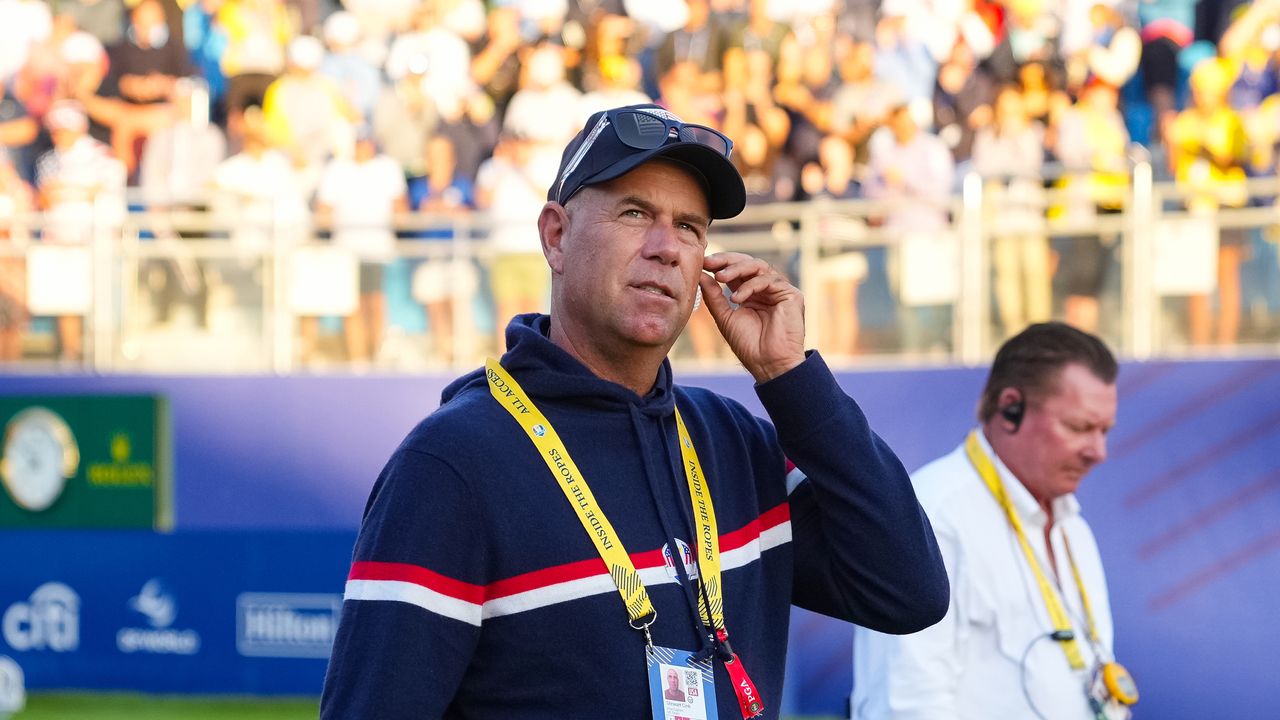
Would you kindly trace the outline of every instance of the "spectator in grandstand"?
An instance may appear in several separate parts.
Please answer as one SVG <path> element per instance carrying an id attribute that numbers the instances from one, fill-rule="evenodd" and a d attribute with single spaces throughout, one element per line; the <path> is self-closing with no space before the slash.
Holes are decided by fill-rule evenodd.
<path id="1" fill-rule="evenodd" d="M 1106 459 L 1107 434 L 1117 419 L 1116 360 L 1101 340 L 1060 322 L 1032 325 L 1003 344 L 994 359 L 979 405 L 978 425 L 958 448 L 913 473 L 912 481 L 931 520 L 951 580 L 951 603 L 944 621 L 916 634 L 894 636 L 855 627 L 853 717 L 1068 718 L 1079 720 L 1128 717 L 1125 700 L 1137 700 L 1131 684 L 1103 682 L 1124 672 L 1114 661 L 1112 619 L 1107 585 L 1096 543 L 1074 494 L 1086 473 Z"/>
<path id="2" fill-rule="evenodd" d="M 1273 3 L 1256 3 L 1248 6 L 1224 34 L 1221 44 L 1222 55 L 1239 61 L 1239 73 L 1229 95 L 1229 104 L 1239 112 L 1244 123 L 1250 147 L 1250 161 L 1246 171 L 1253 177 L 1274 177 L 1277 173 L 1276 145 L 1280 140 L 1280 74 L 1277 63 L 1275 35 L 1280 28 L 1280 7 Z M 1241 267 L 1242 310 L 1247 313 L 1242 319 L 1242 336 L 1247 332 L 1254 337 L 1274 338 L 1280 328 L 1280 266 L 1277 243 L 1272 240 L 1274 227 L 1249 229 L 1250 245 L 1245 255 L 1248 259 Z M 1253 197 L 1251 205 L 1274 205 L 1275 197 Z"/>
<path id="3" fill-rule="evenodd" d="M 108 48 L 108 71 L 94 97 L 79 97 L 92 117 L 112 128 L 112 147 L 132 175 L 137 166 L 142 147 L 152 132 L 167 123 L 168 111 L 160 106 L 171 101 L 176 82 L 194 73 L 181 37 L 171 35 L 164 8 L 158 0 L 142 0 L 131 10 L 129 26 L 122 40 L 116 45 Z"/>
<path id="4" fill-rule="evenodd" d="M 302 36 L 291 41 L 288 49 L 289 61 L 287 72 L 269 85 L 263 101 L 262 112 L 273 144 L 290 152 L 297 161 L 309 164 L 321 163 L 330 156 L 349 151 L 355 128 L 360 120 L 359 113 L 348 103 L 332 80 L 318 72 L 325 55 L 325 48 L 317 38 Z"/>
<path id="5" fill-rule="evenodd" d="M 709 0 L 688 0 L 686 19 L 683 26 L 666 34 L 657 52 L 656 65 L 657 76 L 662 80 L 664 96 L 669 93 L 668 87 L 681 87 L 696 95 L 719 91 L 722 86 L 722 66 L 727 43 L 726 30 L 722 23 L 722 18 L 711 15 Z"/>
<path id="6" fill-rule="evenodd" d="M 424 91 L 437 107 L 463 102 L 475 89 L 470 74 L 471 51 L 466 42 L 443 23 L 446 6 L 438 3 L 424 3 L 416 9 L 413 30 L 398 36 L 390 46 L 385 64 L 387 75 L 395 81 L 406 74 L 410 62 L 422 62 L 422 79 Z"/>
<path id="7" fill-rule="evenodd" d="M 471 323 L 471 302 L 478 286 L 478 272 L 470 257 L 457 258 L 451 246 L 443 253 L 420 262 L 413 268 L 410 288 L 412 297 L 426 309 L 434 359 L 448 364 L 455 359 L 455 317 L 462 316 L 464 323 Z M 457 173 L 456 155 L 452 143 L 446 136 L 436 136 L 427 143 L 426 156 L 427 177 L 409 183 L 411 209 L 429 214 L 437 220 L 446 220 L 467 214 L 474 206 L 474 188 L 470 180 Z M 428 230 L 420 235 L 428 240 L 456 240 L 451 230 Z"/>
<path id="8" fill-rule="evenodd" d="M 812 36 L 803 42 L 795 31 L 784 41 L 773 94 L 779 106 L 786 111 L 790 125 L 784 150 L 799 166 L 818 161 L 820 143 L 831 127 L 831 100 L 839 84 L 834 77 L 833 54 L 834 39 L 828 31 L 833 29 L 833 23 L 818 23 L 817 27 L 807 34 Z"/>
<path id="9" fill-rule="evenodd" d="M 71 14 L 61 13 L 47 20 L 38 38 L 22 38 L 17 42 L 30 41 L 22 52 L 23 63 L 11 77 L 12 91 L 32 116 L 42 120 L 54 101 L 72 96 L 67 88 L 68 62 L 66 58 L 66 46 L 76 36 L 86 37 L 102 54 L 97 59 L 101 64 L 102 74 L 106 69 L 105 51 L 96 39 L 86 33 L 78 32 Z M 25 18 L 29 22 L 41 22 L 33 18 Z M 96 79 L 100 82 L 103 76 L 100 72 Z"/>
<path id="10" fill-rule="evenodd" d="M 372 41 L 368 47 L 371 60 L 381 62 L 386 61 L 386 51 L 395 34 L 402 32 L 411 26 L 415 12 L 422 4 L 416 0 L 346 0 L 341 3 L 343 8 L 357 16 L 365 36 Z M 371 53 L 381 48 L 381 58 Z"/>
<path id="11" fill-rule="evenodd" d="M 553 155 L 576 131 L 580 118 L 575 111 L 582 97 L 582 93 L 566 80 L 563 48 L 547 41 L 530 50 L 525 57 L 524 76 L 520 88 L 511 99 L 503 119 L 503 132 L 521 136 L 527 140 L 548 146 Z"/>
<path id="12" fill-rule="evenodd" d="M 992 253 L 995 277 L 995 298 L 1003 336 L 1010 336 L 1031 322 L 1043 322 L 1051 318 L 1052 268 L 1049 245 L 1044 226 L 1045 208 L 1042 174 L 1044 155 L 1043 128 L 1029 121 L 1019 88 L 1008 84 L 996 95 L 994 124 L 978 132 L 973 154 L 974 169 L 984 178 L 989 209 L 989 227 L 993 228 Z"/>
<path id="13" fill-rule="evenodd" d="M 493 100 L 498 116 L 503 115 L 510 100 L 517 90 L 521 68 L 517 52 L 525 45 L 520 33 L 520 17 L 517 8 L 509 6 L 499 6 L 491 9 L 486 18 L 486 38 L 482 45 L 474 49 L 470 70 L 473 81 Z"/>
<path id="14" fill-rule="evenodd" d="M 11 93 L 6 78 L 0 77 L 0 161 L 13 171 L 19 171 L 27 164 L 27 149 L 35 140 L 39 130 L 37 121 L 29 115 L 23 103 Z"/>
<path id="15" fill-rule="evenodd" d="M 268 87 L 286 68 L 286 49 L 294 31 L 284 0 L 223 0 L 214 17 L 215 27 L 225 35 L 225 46 L 221 54 L 221 69 L 228 82 L 226 98 L 228 131 L 234 146 L 238 146 L 242 129 L 243 112 L 250 106 L 262 107 Z"/>
<path id="16" fill-rule="evenodd" d="M 122 102 L 117 99 L 103 98 L 97 94 L 107 73 L 107 51 L 97 39 L 85 32 L 78 31 L 70 34 L 60 44 L 52 83 L 47 86 L 51 93 L 41 101 L 50 102 L 56 99 L 76 99 L 82 103 L 89 115 L 89 136 L 110 146 L 113 140 L 112 124 L 120 122 Z M 48 137 L 37 137 L 37 147 L 48 141 Z M 41 151 L 49 149 L 42 146 Z"/>
<path id="17" fill-rule="evenodd" d="M 469 52 L 481 44 L 487 30 L 486 6 L 483 0 L 449 0 L 442 4 L 444 11 L 441 17 L 441 24 L 446 28 L 452 31 L 468 45 Z"/>
<path id="18" fill-rule="evenodd" d="M 582 59 L 578 66 L 578 77 L 577 86 L 587 93 L 599 90 L 603 87 L 602 64 L 612 59 L 634 59 L 644 39 L 637 35 L 635 23 L 628 17 L 601 10 L 591 11 L 591 19 L 586 22 L 587 41 L 582 53 Z M 637 60 L 635 81 L 627 86 L 628 90 L 640 91 L 642 71 Z M 642 102 L 652 102 L 646 93 Z"/>
<path id="19" fill-rule="evenodd" d="M 804 352 L 803 298 L 783 275 L 758 259 L 734 252 L 704 256 L 708 224 L 740 213 L 746 199 L 722 137 L 688 127 L 648 104 L 592 117 L 562 154 L 563 164 L 537 217 L 541 244 L 555 276 L 551 315 L 519 315 L 508 325 L 506 354 L 449 386 L 440 409 L 409 435 L 383 471 L 368 502 L 321 703 L 321 718 L 372 717 L 651 717 L 651 696 L 664 688 L 659 663 L 691 667 L 695 652 L 719 665 L 714 691 L 699 695 L 699 717 L 777 716 L 781 709 L 786 629 L 791 603 L 890 632 L 915 631 L 941 618 L 948 598 L 941 558 L 900 464 L 814 352 Z M 699 288 L 722 333 L 754 380 L 770 424 L 717 394 L 675 386 L 667 354 L 687 321 Z M 714 539 L 721 531 L 759 548 L 733 564 Z M 626 110 L 648 114 L 675 132 L 647 136 Z M 693 580 L 681 547 L 698 546 L 699 579 Z M 664 545 L 673 561 L 671 576 L 661 571 Z M 586 569 L 578 582 L 564 583 L 570 568 Z M 658 558 L 637 571 L 629 557 Z"/>
<path id="20" fill-rule="evenodd" d="M 736 137 L 744 134 L 749 126 L 762 131 L 770 155 L 781 152 L 788 139 L 792 125 L 788 111 L 777 102 L 774 96 L 775 78 L 773 57 L 763 48 L 729 51 L 736 59 L 726 64 L 723 112 L 719 126 L 729 135 Z"/>
<path id="21" fill-rule="evenodd" d="M 0 77 L 7 78 L 14 77 L 27 66 L 33 49 L 47 41 L 53 32 L 53 16 L 50 4 L 41 0 L 0 0 Z"/>
<path id="22" fill-rule="evenodd" d="M 876 78 L 874 67 L 874 47 L 869 43 L 836 37 L 840 85 L 832 96 L 831 131 L 842 136 L 853 147 L 858 179 L 864 177 L 869 156 L 868 143 L 872 134 L 883 125 L 900 98 L 896 88 Z"/>
<path id="23" fill-rule="evenodd" d="M 987 73 L 979 67 L 973 52 L 966 43 L 958 42 L 939 70 L 933 97 L 933 124 L 936 134 L 947 144 L 958 167 L 957 176 L 962 177 L 971 165 L 974 139 L 977 133 L 991 124 L 993 116 L 994 85 Z"/>
<path id="24" fill-rule="evenodd" d="M 569 76 L 580 81 L 577 71 L 582 61 L 587 39 L 587 31 L 584 23 L 585 13 L 581 8 L 577 10 L 575 19 L 570 20 L 570 2 L 566 0 L 516 0 L 515 5 L 519 8 L 522 18 L 522 30 L 531 47 L 547 43 L 563 48 L 563 57 Z M 617 4 L 610 0 L 600 8 L 607 13 L 608 7 Z"/>
<path id="25" fill-rule="evenodd" d="M 1150 141 L 1152 145 L 1162 144 L 1165 139 L 1166 129 L 1176 113 L 1179 82 L 1179 53 L 1194 41 L 1195 9 L 1200 0 L 1149 0 L 1137 4 L 1139 30 L 1143 45 L 1139 68 L 1147 98 L 1153 110 L 1158 131 L 1151 134 Z"/>
<path id="26" fill-rule="evenodd" d="M 172 37 L 166 24 L 165 11 L 159 0 L 142 0 L 131 10 L 129 27 L 120 43 L 108 47 L 109 70 L 100 93 L 109 97 L 117 97 L 131 105 L 147 105 L 166 102 L 171 99 L 175 85 L 180 78 L 192 76 L 193 72 L 181 37 Z"/>
<path id="27" fill-rule="evenodd" d="M 975 9 L 973 0 L 951 1 L 926 0 L 922 2 L 903 2 L 903 6 L 911 8 L 907 14 L 907 21 L 926 46 L 935 62 L 940 64 L 945 62 L 958 42 L 964 42 L 979 59 L 984 59 L 992 53 L 996 40 L 992 30 Z M 888 0 L 891 6 L 900 0 Z"/>
<path id="28" fill-rule="evenodd" d="M 40 205 L 45 211 L 42 241 L 70 245 L 89 245 L 97 234 L 118 227 L 124 216 L 125 170 L 106 146 L 90 137 L 88 117 L 80 103 L 62 99 L 52 106 L 44 119 L 53 141 L 53 148 L 40 157 L 36 166 L 36 184 Z M 82 358 L 83 322 L 80 315 L 66 315 L 58 317 L 58 332 L 62 358 L 69 362 L 79 362 Z"/>
<path id="29" fill-rule="evenodd" d="M 119 221 L 123 210 L 123 193 L 124 185 L 121 165 L 112 158 L 109 149 L 88 135 L 88 118 L 82 105 L 72 100 L 59 100 L 46 114 L 45 123 L 53 142 L 53 149 L 38 158 L 36 169 L 36 184 L 42 207 L 46 208 L 46 240 L 74 244 L 89 242 L 95 227 L 109 226 Z"/>
<path id="30" fill-rule="evenodd" d="M 950 153 L 942 140 L 917 126 L 909 105 L 900 103 L 891 113 L 888 124 L 872 138 L 870 152 L 870 173 L 863 191 L 867 197 L 885 202 L 883 226 L 891 235 L 895 244 L 903 247 L 912 242 L 936 241 L 949 244 L 959 241 L 949 234 L 948 206 L 954 181 L 954 165 Z M 905 274 L 925 269 L 899 262 L 898 284 L 904 305 L 899 314 L 904 349 L 917 352 L 949 347 L 951 309 L 942 298 L 915 299 L 903 292 L 909 285 Z M 954 250 L 948 244 L 934 249 L 941 251 Z"/>
<path id="31" fill-rule="evenodd" d="M 393 158 L 379 152 L 375 140 L 367 134 L 356 139 L 354 153 L 350 159 L 336 158 L 330 161 L 324 170 L 316 197 L 316 219 L 319 224 L 331 226 L 334 246 L 349 250 L 360 262 L 359 297 L 357 310 L 344 321 L 344 332 L 349 360 L 360 366 L 377 357 L 383 338 L 386 322 L 386 303 L 383 281 L 385 265 L 395 257 L 395 223 L 408 209 L 407 188 L 403 172 Z"/>
<path id="32" fill-rule="evenodd" d="M 1051 66 L 1055 75 L 1059 72 L 1062 64 L 1059 47 L 1059 34 L 1061 30 L 1058 19 L 1054 13 L 1046 11 L 1046 0 L 1012 0 L 1006 4 L 1007 10 L 1003 39 L 995 48 L 985 63 L 994 78 L 999 83 L 1012 82 L 1016 77 L 1019 69 L 1029 63 L 1040 63 Z"/>
<path id="33" fill-rule="evenodd" d="M 169 321 L 175 305 L 183 301 L 191 306 L 197 327 L 207 326 L 209 280 L 211 273 L 205 262 L 192 259 L 175 244 L 180 241 L 183 229 L 174 227 L 166 211 L 197 210 L 206 208 L 216 169 L 226 156 L 226 142 L 221 130 L 208 121 L 206 96 L 197 90 L 197 81 L 184 79 L 175 84 L 173 100 L 169 105 L 169 125 L 153 132 L 142 152 L 139 174 L 139 185 L 153 221 L 151 229 L 158 240 L 176 251 L 172 257 L 147 262 L 142 275 L 154 299 L 157 324 Z M 198 238 L 207 234 L 202 230 L 195 233 Z"/>
<path id="34" fill-rule="evenodd" d="M 747 16 L 730 27 L 727 33 L 726 48 L 723 55 L 724 71 L 726 87 L 740 87 L 743 83 L 741 77 L 749 80 L 752 76 L 748 56 L 762 53 L 767 59 L 767 66 L 771 75 L 779 60 L 782 45 L 788 34 L 788 26 L 770 16 L 770 0 L 749 0 L 747 4 Z"/>
<path id="35" fill-rule="evenodd" d="M 1053 136 L 1051 149 L 1062 164 L 1064 173 L 1056 185 L 1064 191 L 1065 201 L 1050 208 L 1050 217 L 1082 219 L 1102 214 L 1116 214 L 1123 210 L 1129 182 L 1129 169 L 1126 149 L 1130 138 L 1119 110 L 1117 89 L 1097 79 L 1087 85 L 1078 101 L 1062 115 L 1059 131 Z M 1096 332 L 1099 328 L 1099 300 L 1107 273 L 1111 266 L 1114 238 L 1095 235 L 1082 235 L 1063 239 L 1057 242 L 1059 253 L 1057 272 L 1066 295 L 1064 309 L 1066 322 L 1087 332 Z"/>
<path id="36" fill-rule="evenodd" d="M 1226 102 L 1237 68 L 1227 59 L 1212 58 L 1203 61 L 1193 69 L 1190 80 L 1193 105 L 1177 115 L 1169 129 L 1168 146 L 1174 178 L 1188 192 L 1187 207 L 1192 213 L 1214 215 L 1221 208 L 1240 208 L 1248 203 L 1245 168 L 1249 161 L 1248 141 L 1241 115 Z M 1217 305 L 1216 318 L 1208 294 L 1188 296 L 1188 318 L 1191 344 L 1202 345 L 1215 341 L 1220 344 L 1234 344 L 1238 334 L 1241 310 L 1240 265 L 1249 237 L 1244 228 L 1221 227 L 1219 231 L 1217 261 Z"/>
<path id="37" fill-rule="evenodd" d="M 874 42 L 874 33 L 877 18 L 883 4 L 882 0 L 847 0 L 837 4 L 836 15 L 838 35 L 847 37 L 858 42 Z"/>
<path id="38" fill-rule="evenodd" d="M 678 63 L 665 75 L 660 78 L 659 82 L 657 102 L 676 114 L 685 118 L 690 122 L 718 128 L 720 118 L 724 113 L 724 95 L 721 91 L 707 89 L 713 85 L 719 86 L 722 80 L 720 71 L 706 73 L 707 78 L 714 75 L 714 79 L 699 80 L 702 72 L 691 63 Z"/>
<path id="39" fill-rule="evenodd" d="M 1077 93 L 1090 79 L 1095 77 L 1116 88 L 1122 87 L 1137 73 L 1142 51 L 1142 42 L 1138 32 L 1127 24 L 1119 9 L 1107 3 L 1100 2 L 1093 4 L 1089 12 L 1091 36 L 1089 44 L 1068 60 L 1068 87 Z"/>
<path id="40" fill-rule="evenodd" d="M 151 207 L 199 207 L 205 205 L 217 167 L 226 156 L 226 140 L 221 130 L 209 121 L 202 84 L 198 80 L 183 79 L 175 85 L 172 100 L 166 107 L 168 116 L 166 126 L 153 132 L 142 154 L 139 183 L 146 203 Z"/>
<path id="41" fill-rule="evenodd" d="M 1040 62 L 1030 62 L 1019 67 L 1017 75 L 1017 83 L 1022 94 L 1028 117 L 1045 129 L 1046 143 L 1051 144 L 1061 115 L 1071 104 L 1071 97 L 1062 89 L 1059 74 L 1051 65 Z"/>
<path id="42" fill-rule="evenodd" d="M 637 38 L 643 45 L 638 54 L 643 70 L 643 90 L 653 98 L 661 95 L 662 72 L 663 68 L 659 67 L 658 58 L 661 47 L 665 44 L 668 34 L 683 27 L 689 18 L 688 7 L 685 0 L 623 0 L 624 11 L 638 29 Z"/>
<path id="43" fill-rule="evenodd" d="M 937 75 L 938 65 L 917 32 L 917 25 L 909 22 L 905 10 L 905 2 L 882 7 L 882 16 L 876 26 L 874 67 L 877 78 L 889 85 L 898 88 L 906 102 L 915 104 L 917 108 L 926 107 L 932 95 Z M 917 114 L 918 123 L 923 121 L 923 114 Z"/>
<path id="44" fill-rule="evenodd" d="M 13 163 L 0 155 L 0 362 L 13 362 L 21 359 L 23 352 L 23 335 L 29 319 L 27 308 L 26 275 L 24 251 L 28 238 L 27 215 L 35 209 L 34 195 L 29 185 L 23 181 Z"/>
<path id="45" fill-rule="evenodd" d="M 345 11 L 339 11 L 330 15 L 324 22 L 323 33 L 328 50 L 319 68 L 319 73 L 329 78 L 339 89 L 347 104 L 359 113 L 361 122 L 369 122 L 382 86 L 381 71 L 360 52 L 361 28 L 355 15 Z"/>
<path id="46" fill-rule="evenodd" d="M 478 173 L 476 185 L 476 203 L 478 208 L 486 211 L 490 226 L 489 244 L 492 254 L 490 273 L 496 316 L 500 318 L 544 310 L 547 306 L 550 281 L 537 231 L 528 221 L 531 212 L 535 214 L 545 201 L 545 189 L 554 182 L 558 164 L 554 156 L 540 151 L 533 143 L 519 136 L 506 135 Z M 498 322 L 497 347 L 502 347 L 502 327 Z"/>
<path id="47" fill-rule="evenodd" d="M 226 103 L 227 81 L 220 63 L 227 44 L 227 32 L 214 21 L 223 0 L 194 0 L 187 5 L 183 15 L 184 40 L 191 62 L 197 73 L 207 83 L 209 96 L 209 114 L 220 124 L 226 124 Z"/>
<path id="48" fill-rule="evenodd" d="M 125 31 L 125 12 L 126 4 L 121 0 L 79 0 L 75 2 L 59 4 L 59 12 L 69 13 L 74 18 L 76 26 L 91 34 L 105 46 L 111 46 L 121 41 Z"/>
<path id="49" fill-rule="evenodd" d="M 260 110 L 252 108 L 244 115 L 243 150 L 220 163 L 214 173 L 213 209 L 221 224 L 230 229 L 230 239 L 233 246 L 245 260 L 245 268 L 254 267 L 259 263 L 259 255 L 273 246 L 287 248 L 303 241 L 308 235 L 309 212 L 307 208 L 305 186 L 294 164 L 286 154 L 271 146 Z M 257 282 L 246 278 L 246 289 Z"/>
<path id="50" fill-rule="evenodd" d="M 771 143 L 767 133 L 758 124 L 733 125 L 740 128 L 737 135 L 740 139 L 732 159 L 743 178 L 749 202 L 756 205 L 778 202 L 788 202 L 795 199 L 798 194 L 800 171 L 792 159 L 782 153 L 781 145 Z"/>
<path id="51" fill-rule="evenodd" d="M 603 109 L 650 102 L 650 98 L 640 90 L 641 68 L 638 62 L 632 58 L 615 55 L 600 58 L 598 70 L 599 85 L 596 89 L 581 96 L 578 105 L 578 116 L 582 122 L 593 113 Z"/>
<path id="52" fill-rule="evenodd" d="M 404 74 L 392 84 L 383 87 L 374 108 L 371 121 L 374 138 L 386 154 L 394 158 L 400 164 L 408 178 L 426 177 L 426 143 L 436 130 L 439 120 L 435 105 L 427 95 L 422 81 L 426 70 L 426 56 L 421 56 L 406 63 Z"/>
<path id="53" fill-rule="evenodd" d="M 836 246 L 833 252 L 822 257 L 818 270 L 821 281 L 820 296 L 825 304 L 820 329 L 825 349 L 836 356 L 849 357 L 858 352 L 860 320 L 858 312 L 858 287 L 867 275 L 867 260 L 862 250 Z M 801 174 L 801 188 L 809 200 L 841 200 L 861 197 L 860 189 L 854 178 L 854 161 L 852 148 L 841 136 L 829 135 L 822 140 L 819 149 L 819 161 L 805 166 Z M 818 221 L 821 235 L 827 241 L 859 240 L 865 231 L 865 223 L 837 212 L 821 214 Z"/>
<path id="54" fill-rule="evenodd" d="M 493 154 L 501 132 L 501 118 L 496 116 L 496 108 L 489 96 L 481 92 L 473 92 L 467 98 L 438 106 L 439 122 L 437 133 L 449 139 L 455 149 L 458 175 L 475 182 L 483 162 Z"/>

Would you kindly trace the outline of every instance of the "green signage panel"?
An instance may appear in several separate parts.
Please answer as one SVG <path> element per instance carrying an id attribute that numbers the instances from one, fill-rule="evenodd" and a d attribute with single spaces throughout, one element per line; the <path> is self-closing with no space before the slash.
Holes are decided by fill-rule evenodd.
<path id="1" fill-rule="evenodd" d="M 141 528 L 167 530 L 172 526 L 171 470 L 167 410 L 163 398 L 152 396 L 0 396 L 0 527 L 49 528 Z"/>

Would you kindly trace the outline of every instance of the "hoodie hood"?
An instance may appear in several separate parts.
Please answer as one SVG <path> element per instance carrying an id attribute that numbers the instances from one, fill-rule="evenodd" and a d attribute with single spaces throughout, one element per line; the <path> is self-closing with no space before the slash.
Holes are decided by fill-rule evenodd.
<path id="1" fill-rule="evenodd" d="M 586 408 L 621 411 L 634 408 L 646 416 L 665 417 L 674 411 L 673 378 L 669 360 L 664 359 L 658 371 L 653 388 L 643 398 L 622 385 L 600 378 L 578 360 L 549 339 L 550 316 L 536 313 L 520 315 L 513 318 L 506 329 L 507 351 L 499 361 L 535 402 L 542 400 L 574 403 Z M 465 390 L 477 389 L 488 392 L 484 370 L 480 368 L 462 376 L 446 387 L 442 394 L 442 405 Z"/>

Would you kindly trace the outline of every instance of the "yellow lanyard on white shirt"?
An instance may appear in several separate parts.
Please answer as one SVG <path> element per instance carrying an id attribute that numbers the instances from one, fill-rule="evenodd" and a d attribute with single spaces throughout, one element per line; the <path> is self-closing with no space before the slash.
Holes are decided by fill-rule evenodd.
<path id="1" fill-rule="evenodd" d="M 967 436 L 965 447 L 969 459 L 1003 511 L 1013 531 L 1032 570 L 1054 626 L 1055 634 L 1061 634 L 1059 641 L 1072 668 L 1078 670 L 1086 668 L 1079 646 L 1075 639 L 1068 614 L 1057 592 L 1046 576 L 1026 536 L 1020 519 L 991 460 L 984 451 L 974 430 Z M 1088 595 L 1080 573 L 1072 555 L 1064 531 L 1063 538 L 1072 572 L 1079 591 L 1091 641 L 1097 644 L 1098 638 Z"/>

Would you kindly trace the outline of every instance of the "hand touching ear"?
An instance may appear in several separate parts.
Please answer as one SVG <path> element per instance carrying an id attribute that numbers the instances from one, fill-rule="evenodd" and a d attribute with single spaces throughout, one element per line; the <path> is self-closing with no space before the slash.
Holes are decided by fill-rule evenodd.
<path id="1" fill-rule="evenodd" d="M 802 293 L 782 274 L 763 261 L 743 253 L 726 252 L 709 255 L 704 260 L 704 269 L 713 274 L 701 276 L 699 281 L 704 300 L 719 330 L 734 353 L 757 382 L 765 382 L 792 369 L 804 360 L 804 301 Z M 719 287 L 722 282 L 732 291 L 727 300 Z"/>

